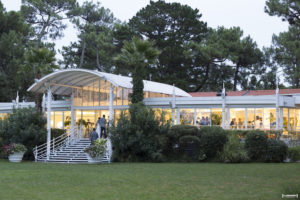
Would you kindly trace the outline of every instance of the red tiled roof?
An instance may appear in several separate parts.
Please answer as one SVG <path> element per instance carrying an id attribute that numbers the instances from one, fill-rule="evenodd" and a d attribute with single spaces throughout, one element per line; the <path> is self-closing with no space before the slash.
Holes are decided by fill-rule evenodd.
<path id="1" fill-rule="evenodd" d="M 246 90 L 244 91 L 228 91 L 226 92 L 227 96 L 254 96 L 271 95 L 275 95 L 276 91 L 274 90 Z M 209 97 L 216 96 L 216 92 L 191 92 L 193 93 L 188 93 L 193 97 Z M 279 90 L 279 94 L 300 94 L 300 88 L 298 89 L 281 89 Z"/>

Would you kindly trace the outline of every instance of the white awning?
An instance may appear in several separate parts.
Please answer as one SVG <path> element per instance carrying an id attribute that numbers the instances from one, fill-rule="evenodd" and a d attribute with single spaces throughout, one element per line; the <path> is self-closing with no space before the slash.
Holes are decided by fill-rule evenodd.
<path id="1" fill-rule="evenodd" d="M 66 69 L 64 70 L 59 70 L 52 73 L 42 78 L 32 85 L 27 91 L 40 93 L 44 93 L 46 89 L 47 85 L 51 85 L 51 89 L 53 94 L 64 95 L 71 95 L 72 87 L 82 87 L 87 86 L 100 78 L 104 80 L 108 81 L 115 86 L 125 88 L 132 89 L 131 77 L 129 77 L 107 73 L 101 72 L 95 70 L 77 69 Z M 144 91 L 151 92 L 167 94 L 172 95 L 173 93 L 173 86 L 166 84 L 150 81 L 144 80 Z M 175 96 L 190 97 L 191 95 L 179 88 L 175 87 Z"/>

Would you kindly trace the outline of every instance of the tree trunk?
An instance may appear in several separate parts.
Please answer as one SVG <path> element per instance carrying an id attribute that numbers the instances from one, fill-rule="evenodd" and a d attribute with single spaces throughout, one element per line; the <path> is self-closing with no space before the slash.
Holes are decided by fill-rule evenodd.
<path id="1" fill-rule="evenodd" d="M 209 76 L 210 64 L 206 66 L 205 74 L 204 78 L 199 85 L 195 90 L 195 92 L 197 92 L 201 89 L 202 89 L 207 80 Z"/>
<path id="2" fill-rule="evenodd" d="M 84 41 L 82 49 L 80 61 L 80 65 L 79 68 L 82 68 L 84 57 L 86 45 L 86 42 Z"/>
<path id="3" fill-rule="evenodd" d="M 234 81 L 233 90 L 236 91 L 237 87 L 237 83 L 239 68 L 239 67 L 237 64 L 234 76 Z"/>
<path id="4" fill-rule="evenodd" d="M 105 72 L 104 68 L 100 65 L 99 58 L 99 51 L 97 47 L 96 60 L 98 70 L 103 71 L 101 72 Z"/>

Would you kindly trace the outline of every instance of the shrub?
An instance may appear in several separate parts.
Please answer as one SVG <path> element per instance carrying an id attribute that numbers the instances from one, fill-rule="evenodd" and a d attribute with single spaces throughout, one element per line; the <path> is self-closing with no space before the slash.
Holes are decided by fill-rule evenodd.
<path id="1" fill-rule="evenodd" d="M 3 125 L 2 130 L 0 130 L 3 140 L 3 144 L 5 145 L 13 143 L 20 143 L 25 145 L 28 150 L 24 156 L 25 159 L 34 159 L 32 151 L 35 146 L 42 144 L 46 142 L 46 135 L 47 131 L 45 127 L 46 127 L 46 120 L 42 113 L 33 108 L 23 108 L 21 109 L 14 109 L 12 113 L 8 115 L 6 119 L 3 120 Z"/>
<path id="2" fill-rule="evenodd" d="M 126 116 L 122 113 L 118 122 L 115 126 L 112 127 L 111 134 L 112 143 L 114 150 L 112 159 L 115 161 L 161 161 L 163 158 L 162 151 L 162 147 L 166 140 L 166 131 L 169 129 L 163 125 L 159 126 L 159 121 L 155 119 L 154 110 L 147 108 L 143 103 L 138 103 L 130 105 L 129 114 L 130 115 Z"/>
<path id="3" fill-rule="evenodd" d="M 26 152 L 27 150 L 27 149 L 24 145 L 20 144 L 17 144 L 13 143 L 13 144 L 6 145 L 2 147 L 3 153 L 7 155 L 7 156 L 14 153 L 22 152 Z"/>
<path id="4" fill-rule="evenodd" d="M 197 161 L 202 160 L 200 156 L 199 158 L 201 152 L 200 151 L 200 140 L 197 136 L 187 135 L 186 135 L 179 138 L 179 150 L 183 160 L 192 161 Z"/>
<path id="5" fill-rule="evenodd" d="M 300 160 L 300 146 L 296 146 L 298 147 L 293 147 L 288 149 L 288 156 L 291 160 L 291 161 L 295 162 Z"/>
<path id="6" fill-rule="evenodd" d="M 267 149 L 265 157 L 265 161 L 268 162 L 284 162 L 282 161 L 286 158 L 287 154 L 288 147 L 287 146 L 283 141 L 272 139 L 268 139 L 267 142 Z"/>
<path id="7" fill-rule="evenodd" d="M 223 148 L 227 141 L 227 137 L 225 131 L 225 130 L 220 127 L 203 127 L 201 128 L 200 129 L 200 147 L 206 156 L 207 159 L 211 159 L 216 157 L 218 153 L 222 152 Z"/>
<path id="8" fill-rule="evenodd" d="M 199 136 L 199 130 L 197 127 L 189 125 L 174 125 L 168 130 L 167 135 L 167 139 L 165 144 L 163 147 L 163 152 L 169 159 L 170 160 L 180 160 L 182 159 L 180 154 L 181 154 L 179 147 L 180 138 L 184 136 Z"/>
<path id="9" fill-rule="evenodd" d="M 236 135 L 240 138 L 245 138 L 249 131 L 247 130 L 226 130 L 226 134 L 229 135 Z"/>
<path id="10" fill-rule="evenodd" d="M 88 147 L 83 151 L 87 153 L 93 158 L 97 158 L 101 157 L 105 154 L 106 148 L 106 142 L 108 142 L 104 139 L 99 139 L 95 141 L 94 144 Z"/>
<path id="11" fill-rule="evenodd" d="M 58 137 L 66 133 L 66 130 L 62 129 L 55 128 L 51 128 L 51 139 Z"/>
<path id="12" fill-rule="evenodd" d="M 243 146 L 240 142 L 238 136 L 235 134 L 231 134 L 228 136 L 228 140 L 224 147 L 224 149 L 221 155 L 221 159 L 223 162 L 232 163 L 238 163 L 250 161 L 246 151 Z"/>
<path id="13" fill-rule="evenodd" d="M 245 148 L 247 151 L 249 158 L 254 161 L 263 161 L 267 150 L 267 146 L 268 144 L 267 140 L 267 136 L 264 132 L 256 130 L 255 131 L 251 131 L 247 134 L 245 142 Z"/>

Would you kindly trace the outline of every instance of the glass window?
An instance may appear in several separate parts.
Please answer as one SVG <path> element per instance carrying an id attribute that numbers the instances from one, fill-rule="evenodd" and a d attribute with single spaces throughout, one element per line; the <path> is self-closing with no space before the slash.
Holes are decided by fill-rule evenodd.
<path id="1" fill-rule="evenodd" d="M 71 126 L 71 112 L 69 111 L 64 111 L 64 127 L 65 129 L 69 129 Z"/>
<path id="2" fill-rule="evenodd" d="M 283 108 L 283 127 L 284 131 L 287 131 L 288 129 L 288 109 L 287 108 Z"/>
<path id="3" fill-rule="evenodd" d="M 93 106 L 99 106 L 99 81 L 95 81 L 93 85 L 94 86 L 93 89 Z"/>
<path id="4" fill-rule="evenodd" d="M 196 109 L 196 124 L 202 126 L 207 126 L 211 125 L 211 112 L 210 114 L 211 110 L 209 109 Z"/>
<path id="5" fill-rule="evenodd" d="M 82 106 L 88 106 L 89 96 L 89 90 L 88 92 L 87 87 L 84 87 L 83 92 L 83 101 Z"/>
<path id="6" fill-rule="evenodd" d="M 231 108 L 230 111 L 230 124 L 229 124 L 231 129 L 245 129 L 245 108 Z"/>
<path id="7" fill-rule="evenodd" d="M 296 114 L 295 118 L 296 130 L 299 131 L 300 131 L 300 109 L 296 109 L 295 113 L 296 111 L 295 115 Z"/>
<path id="8" fill-rule="evenodd" d="M 256 108 L 255 111 L 255 124 L 254 122 L 255 126 L 255 129 L 263 129 L 263 109 L 259 108 Z"/>
<path id="9" fill-rule="evenodd" d="M 115 101 L 115 105 L 123 105 L 122 98 L 122 94 L 123 90 L 122 92 L 123 89 L 118 87 L 114 90 L 116 90 Z"/>
<path id="10" fill-rule="evenodd" d="M 212 109 L 211 119 L 212 125 L 219 126 L 223 125 L 222 124 L 222 109 L 220 108 L 216 108 L 218 109 Z"/>
<path id="11" fill-rule="evenodd" d="M 194 125 L 194 109 L 180 109 L 180 124 L 190 125 Z"/>
<path id="12" fill-rule="evenodd" d="M 63 129 L 64 125 L 63 127 L 63 112 L 61 111 L 56 111 L 55 113 L 54 124 L 54 128 L 56 128 Z"/>
<path id="13" fill-rule="evenodd" d="M 289 126 L 290 130 L 295 130 L 295 109 L 291 109 L 290 107 L 289 112 Z"/>
<path id="14" fill-rule="evenodd" d="M 92 130 L 95 126 L 95 111 L 91 110 L 84 110 L 82 111 L 83 113 L 83 129 L 84 127 L 83 136 L 87 138 L 88 138 Z"/>
<path id="15" fill-rule="evenodd" d="M 164 122 L 172 124 L 172 109 L 163 109 L 163 112 Z M 176 115 L 175 114 L 175 118 L 174 121 L 176 119 Z"/>
<path id="16" fill-rule="evenodd" d="M 162 113 L 162 109 L 160 108 L 153 108 L 154 114 L 155 114 L 155 118 L 160 121 L 164 120 L 163 119 Z"/>
<path id="17" fill-rule="evenodd" d="M 52 111 L 51 114 L 51 121 L 50 125 L 51 123 L 51 128 L 55 128 L 55 122 L 54 124 L 55 118 L 55 112 Z"/>
<path id="18" fill-rule="evenodd" d="M 276 109 L 274 108 L 264 108 L 263 120 L 264 128 L 269 130 L 274 129 L 276 129 Z"/>
<path id="19" fill-rule="evenodd" d="M 247 111 L 247 129 L 255 129 L 255 109 L 251 108 L 248 108 Z"/>

